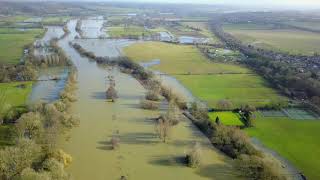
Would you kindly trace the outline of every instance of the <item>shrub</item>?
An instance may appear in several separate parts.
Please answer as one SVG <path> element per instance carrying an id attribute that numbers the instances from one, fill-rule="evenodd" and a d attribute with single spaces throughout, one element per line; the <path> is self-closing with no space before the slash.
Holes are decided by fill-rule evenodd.
<path id="1" fill-rule="evenodd" d="M 238 169 L 242 176 L 248 179 L 261 180 L 284 180 L 287 178 L 279 172 L 280 166 L 274 162 L 263 159 L 261 157 L 255 156 L 242 155 L 237 159 L 235 161 L 235 168 Z"/>
<path id="2" fill-rule="evenodd" d="M 72 158 L 69 154 L 65 153 L 62 149 L 57 150 L 53 155 L 53 159 L 54 158 L 64 165 L 64 167 L 68 167 L 72 162 Z"/>
<path id="3" fill-rule="evenodd" d="M 186 156 L 185 158 L 186 162 L 186 164 L 190 167 L 195 168 L 200 166 L 201 164 L 201 155 L 202 157 L 201 151 L 201 147 L 199 143 L 195 143 L 195 144 L 191 150 Z"/>
<path id="4" fill-rule="evenodd" d="M 229 110 L 233 108 L 233 105 L 231 101 L 224 99 L 223 100 L 219 100 L 217 104 L 217 107 L 222 110 Z"/>
<path id="5" fill-rule="evenodd" d="M 120 139 L 118 137 L 114 136 L 111 138 L 111 146 L 113 150 L 118 149 L 120 144 L 118 143 L 120 143 Z"/>
<path id="6" fill-rule="evenodd" d="M 170 122 L 166 119 L 158 119 L 157 121 L 156 128 L 156 132 L 161 140 L 164 142 L 166 142 L 170 135 L 171 127 Z"/>
<path id="7" fill-rule="evenodd" d="M 146 99 L 152 101 L 159 101 L 160 100 L 160 96 L 158 92 L 151 90 L 149 90 L 146 95 Z"/>
<path id="8" fill-rule="evenodd" d="M 49 180 L 51 179 L 48 173 L 44 172 L 37 172 L 33 169 L 28 167 L 29 168 L 24 169 L 21 174 L 20 177 L 21 180 Z"/>
<path id="9" fill-rule="evenodd" d="M 112 100 L 113 103 L 118 97 L 117 92 L 114 86 L 112 85 L 110 85 L 106 92 L 106 97 L 107 99 Z"/>
<path id="10" fill-rule="evenodd" d="M 231 127 L 222 125 L 211 124 L 212 128 L 211 142 L 219 149 L 225 153 L 229 156 L 233 158 L 236 158 L 243 154 L 252 155 L 260 155 L 258 151 L 254 148 L 249 139 L 247 135 L 239 129 L 235 127 Z"/>
<path id="11" fill-rule="evenodd" d="M 141 100 L 140 104 L 141 108 L 150 110 L 154 110 L 159 109 L 159 103 L 157 102 L 146 100 Z"/>

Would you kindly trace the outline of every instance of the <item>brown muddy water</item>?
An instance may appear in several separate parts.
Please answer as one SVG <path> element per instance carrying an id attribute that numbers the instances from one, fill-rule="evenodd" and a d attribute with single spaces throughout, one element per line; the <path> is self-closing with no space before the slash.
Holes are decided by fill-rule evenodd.
<path id="1" fill-rule="evenodd" d="M 111 70 L 106 68 L 101 68 L 87 59 L 82 57 L 72 48 L 67 43 L 73 40 L 76 35 L 75 29 L 76 21 L 72 20 L 68 24 L 71 34 L 59 42 L 59 44 L 71 58 L 78 70 L 78 88 L 77 93 L 78 101 L 73 104 L 73 109 L 74 113 L 79 115 L 81 123 L 79 127 L 75 128 L 71 131 L 69 140 L 61 144 L 62 148 L 73 157 L 73 163 L 67 168 L 75 180 L 112 180 L 119 179 L 124 175 L 127 179 L 140 180 L 148 179 L 159 180 L 173 180 L 182 179 L 186 180 L 209 179 L 237 179 L 230 164 L 231 160 L 227 158 L 215 149 L 208 140 L 190 121 L 185 119 L 171 130 L 172 132 L 168 143 L 162 143 L 157 136 L 155 132 L 155 123 L 151 118 L 157 117 L 162 112 L 143 110 L 139 108 L 139 101 L 145 96 L 145 91 L 141 84 L 129 75 L 121 73 L 116 69 Z M 200 142 L 202 146 L 203 162 L 202 167 L 194 169 L 189 168 L 179 162 L 180 160 L 195 142 Z M 105 97 L 105 91 L 108 85 L 106 78 L 109 75 L 114 75 L 119 98 L 115 103 L 106 102 Z M 117 135 L 120 139 L 120 147 L 116 150 L 112 150 L 110 140 L 113 135 Z"/>

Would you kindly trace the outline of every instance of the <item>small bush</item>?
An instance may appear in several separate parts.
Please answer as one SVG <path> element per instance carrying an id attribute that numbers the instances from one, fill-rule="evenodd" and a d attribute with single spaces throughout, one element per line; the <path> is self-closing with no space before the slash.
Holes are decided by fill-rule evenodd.
<path id="1" fill-rule="evenodd" d="M 140 104 L 141 108 L 150 110 L 154 110 L 159 109 L 159 103 L 153 101 L 145 100 L 141 100 Z"/>
<path id="2" fill-rule="evenodd" d="M 188 154 L 187 153 L 185 160 L 186 158 L 186 164 L 190 167 L 195 168 L 200 166 L 201 164 L 201 147 L 199 143 L 196 143 Z"/>
<path id="3" fill-rule="evenodd" d="M 148 91 L 146 95 L 146 99 L 152 101 L 159 101 L 160 100 L 160 96 L 159 93 L 158 93 L 154 91 L 150 90 L 151 91 Z"/>
<path id="4" fill-rule="evenodd" d="M 113 136 L 111 139 L 110 144 L 111 142 L 111 146 L 113 150 L 118 149 L 120 144 L 120 139 L 117 137 Z"/>
<path id="5" fill-rule="evenodd" d="M 238 159 L 235 160 L 235 168 L 238 169 L 242 176 L 246 178 L 247 179 L 276 180 L 286 180 L 287 178 L 279 172 L 279 168 L 280 170 L 282 168 L 276 163 L 270 160 L 266 160 L 256 156 L 241 155 Z"/>

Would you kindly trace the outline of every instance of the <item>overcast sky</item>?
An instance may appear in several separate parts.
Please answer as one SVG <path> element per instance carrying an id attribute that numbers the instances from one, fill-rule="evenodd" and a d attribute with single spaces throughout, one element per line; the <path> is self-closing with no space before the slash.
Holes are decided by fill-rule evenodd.
<path id="1" fill-rule="evenodd" d="M 263 7 L 263 6 L 292 7 L 303 7 L 320 8 L 320 0 L 56 0 L 59 1 L 93 1 L 91 2 L 98 1 L 111 1 L 118 2 L 122 1 L 129 2 L 154 2 L 175 3 L 179 3 L 210 4 L 220 4 L 231 5 L 256 6 L 258 5 Z M 54 0 L 19 0 L 22 1 L 56 1 Z"/>

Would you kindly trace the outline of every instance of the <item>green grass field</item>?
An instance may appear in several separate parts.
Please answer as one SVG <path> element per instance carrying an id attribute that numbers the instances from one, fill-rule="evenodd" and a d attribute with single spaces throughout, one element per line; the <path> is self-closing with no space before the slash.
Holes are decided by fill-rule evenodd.
<path id="1" fill-rule="evenodd" d="M 200 53 L 198 49 L 192 46 L 180 45 L 156 42 L 148 42 L 144 43 L 138 43 L 130 46 L 124 49 L 125 54 L 137 62 L 146 62 L 156 58 L 161 60 L 160 64 L 151 67 L 151 68 L 171 75 L 175 77 L 197 97 L 207 102 L 210 107 L 216 107 L 217 100 L 226 99 L 230 99 L 236 107 L 246 104 L 251 104 L 257 106 L 261 106 L 273 101 L 284 100 L 287 98 L 280 97 L 273 89 L 266 87 L 268 86 L 262 78 L 253 74 L 246 74 L 251 72 L 250 70 L 239 65 L 220 63 L 216 63 L 209 60 Z M 182 73 L 200 74 L 202 75 L 178 75 Z M 207 75 L 207 73 L 219 73 L 214 75 Z M 237 74 L 226 74 L 228 73 L 239 73 Z"/>
<path id="2" fill-rule="evenodd" d="M 161 63 L 152 67 L 152 69 L 161 71 L 169 74 L 190 73 L 247 73 L 251 71 L 246 68 L 242 67 L 238 65 L 225 64 L 221 63 L 213 63 L 200 53 L 200 51 L 195 47 L 187 45 L 178 45 L 166 43 L 158 42 L 146 42 L 144 43 L 137 43 L 125 48 L 124 53 L 129 57 L 138 62 L 147 62 L 154 59 L 160 59 Z"/>
<path id="3" fill-rule="evenodd" d="M 42 19 L 42 23 L 45 25 L 62 25 L 70 19 L 72 18 L 68 16 L 62 16 L 60 17 L 45 17 Z"/>
<path id="4" fill-rule="evenodd" d="M 299 54 L 312 55 L 316 52 L 320 53 L 320 38 L 319 34 L 309 32 L 290 29 L 274 29 L 270 26 L 266 26 L 250 24 L 239 24 L 235 25 L 224 25 L 224 30 L 230 33 L 243 42 L 247 44 L 250 44 L 256 47 L 264 48 L 279 51 L 287 52 L 291 54 Z"/>
<path id="5" fill-rule="evenodd" d="M 262 116 L 261 114 L 257 113 L 256 127 L 247 129 L 246 130 L 249 134 L 251 136 L 258 138 L 263 144 L 279 153 L 279 154 L 287 159 L 291 162 L 300 170 L 306 175 L 308 179 L 315 180 L 320 179 L 320 174 L 318 173 L 320 170 L 320 161 L 318 161 L 320 152 L 320 143 L 319 139 L 320 135 L 320 120 L 295 120 L 283 117 L 277 118 L 267 118 Z"/>
<path id="6" fill-rule="evenodd" d="M 197 28 L 201 30 L 200 33 L 201 34 L 206 37 L 210 38 L 210 42 L 213 43 L 220 43 L 219 39 L 209 30 L 209 27 L 208 22 L 196 22 L 193 21 L 189 22 L 183 22 L 181 23 L 185 26 L 188 26 L 193 28 Z"/>
<path id="7" fill-rule="evenodd" d="M 23 54 L 23 50 L 24 46 L 29 44 L 33 42 L 35 38 L 39 37 L 44 33 L 44 29 L 34 29 L 26 31 L 20 31 L 13 29 L 4 28 L 0 28 L 0 63 L 11 64 L 15 64 L 19 62 L 21 57 Z"/>
<path id="8" fill-rule="evenodd" d="M 314 30 L 320 30 L 320 22 L 310 22 L 304 21 L 306 22 L 298 21 L 293 21 L 289 22 L 284 22 L 284 24 L 294 25 L 295 26 L 299 27 L 308 28 Z"/>
<path id="9" fill-rule="evenodd" d="M 244 125 L 240 118 L 239 114 L 238 114 L 231 112 L 225 111 L 227 112 L 212 112 L 208 114 L 212 122 L 215 122 L 216 118 L 219 117 L 220 121 L 223 125 L 232 126 L 242 126 Z"/>
<path id="10" fill-rule="evenodd" d="M 3 146 L 13 145 L 14 143 L 14 126 L 12 125 L 0 125 L 0 149 Z"/>
<path id="11" fill-rule="evenodd" d="M 234 108 L 244 105 L 248 104 L 253 105 L 257 107 L 261 107 L 267 104 L 272 102 L 285 101 L 287 98 L 279 96 L 277 92 L 271 88 L 268 88 L 268 86 L 262 78 L 258 76 L 249 74 L 226 74 L 222 75 L 205 75 L 183 76 L 177 76 L 176 78 L 183 84 L 190 89 L 193 94 L 200 99 L 207 102 L 210 107 L 217 107 L 217 102 L 223 99 L 227 99 L 232 102 Z"/>
<path id="12" fill-rule="evenodd" d="M 4 115 L 10 108 L 18 106 L 25 105 L 27 101 L 28 97 L 32 90 L 32 82 L 15 82 L 13 83 L 0 83 L 0 115 Z M 24 84 L 26 86 L 23 88 L 17 86 Z"/>
<path id="13" fill-rule="evenodd" d="M 134 26 L 122 27 L 124 26 L 114 26 L 112 27 L 108 27 L 108 31 L 107 32 L 110 37 L 115 38 L 119 38 L 129 36 L 141 36 L 146 35 L 144 36 L 151 35 L 152 32 L 144 29 L 144 27 Z"/>

